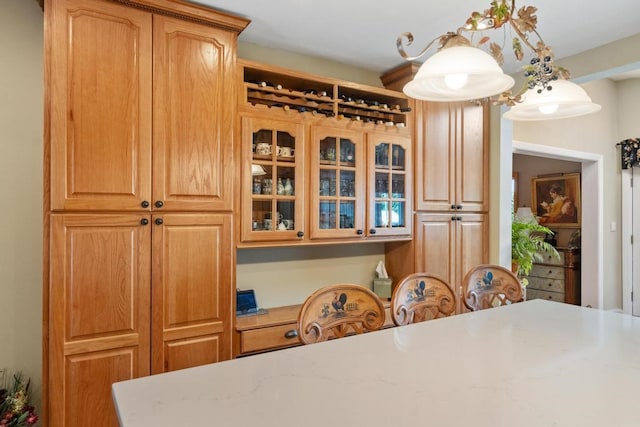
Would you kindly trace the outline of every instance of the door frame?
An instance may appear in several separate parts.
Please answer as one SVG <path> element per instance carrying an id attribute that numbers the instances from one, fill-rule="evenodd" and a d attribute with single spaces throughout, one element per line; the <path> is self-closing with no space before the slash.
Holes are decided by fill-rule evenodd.
<path id="1" fill-rule="evenodd" d="M 627 314 L 633 314 L 633 303 L 632 299 L 633 285 L 633 246 L 631 240 L 633 233 L 633 206 L 639 203 L 633 203 L 633 194 L 632 181 L 634 168 L 621 169 L 621 214 L 622 266 L 622 306 L 623 312 Z"/>
<path id="2" fill-rule="evenodd" d="M 551 146 L 535 144 L 503 138 L 501 143 L 503 147 L 502 153 L 521 154 L 578 162 L 582 164 L 581 176 L 583 188 L 595 189 L 595 191 L 583 192 L 582 203 L 581 291 L 581 305 L 597 308 L 603 308 L 603 213 L 604 209 L 603 202 L 604 181 L 603 174 L 603 155 L 578 151 Z M 506 219 L 501 215 L 500 228 L 501 235 L 510 241 L 511 218 Z M 501 197 L 500 206 L 502 212 L 510 212 L 510 197 Z M 501 175 L 502 185 L 509 189 L 512 171 L 508 170 L 508 177 L 506 173 Z M 509 158 L 504 164 L 509 164 L 512 170 L 512 156 Z"/>

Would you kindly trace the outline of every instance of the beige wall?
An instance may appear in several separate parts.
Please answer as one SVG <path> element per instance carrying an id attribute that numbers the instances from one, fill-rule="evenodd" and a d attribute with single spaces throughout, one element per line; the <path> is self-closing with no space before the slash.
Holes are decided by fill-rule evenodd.
<path id="1" fill-rule="evenodd" d="M 34 390 L 34 400 L 39 400 L 41 386 L 42 340 L 41 316 L 42 310 L 42 146 L 43 124 L 43 13 L 35 1 L 17 0 L 2 0 L 2 10 L 0 14 L 0 112 L 0 198 L 2 204 L 0 218 L 0 369 L 6 368 L 12 371 L 21 370 L 32 379 Z"/>

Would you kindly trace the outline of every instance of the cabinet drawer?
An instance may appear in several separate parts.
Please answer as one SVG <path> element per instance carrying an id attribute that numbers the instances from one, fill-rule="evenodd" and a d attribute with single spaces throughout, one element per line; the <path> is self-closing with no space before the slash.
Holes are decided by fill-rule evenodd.
<path id="1" fill-rule="evenodd" d="M 250 353 L 284 347 L 294 346 L 300 344 L 297 334 L 293 337 L 284 336 L 288 333 L 291 335 L 292 331 L 296 331 L 296 323 L 291 323 L 282 325 L 242 331 L 240 335 L 241 353 Z"/>
<path id="2" fill-rule="evenodd" d="M 556 279 L 539 277 L 535 277 L 529 276 L 527 288 L 544 291 L 549 291 L 563 293 L 564 291 L 564 279 Z"/>
<path id="3" fill-rule="evenodd" d="M 564 302 L 564 293 L 553 292 L 543 291 L 535 289 L 529 289 L 529 286 L 527 286 L 526 295 L 527 300 L 539 299 L 543 299 L 551 301 L 560 302 Z"/>
<path id="4" fill-rule="evenodd" d="M 531 276 L 536 277 L 552 279 L 564 279 L 564 267 L 559 267 L 543 265 L 533 265 L 529 275 L 531 281 Z"/>
<path id="5" fill-rule="evenodd" d="M 559 258 L 557 258 L 554 256 L 547 254 L 542 254 L 542 259 L 541 263 L 553 265 L 557 265 L 562 266 L 564 265 L 564 259 L 565 255 L 563 251 L 558 250 Z"/>

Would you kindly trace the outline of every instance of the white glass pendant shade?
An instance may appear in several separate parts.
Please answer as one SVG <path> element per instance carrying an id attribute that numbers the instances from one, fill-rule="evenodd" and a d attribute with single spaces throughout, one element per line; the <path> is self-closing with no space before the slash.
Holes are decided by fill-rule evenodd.
<path id="1" fill-rule="evenodd" d="M 575 117 L 596 112 L 602 109 L 600 105 L 593 103 L 591 99 L 581 86 L 567 80 L 558 80 L 550 83 L 552 90 L 544 90 L 540 93 L 537 92 L 537 88 L 527 90 L 523 95 L 523 101 L 515 105 L 502 116 L 506 119 L 517 121 L 525 121 L 548 120 Z"/>
<path id="2" fill-rule="evenodd" d="M 425 61 L 416 74 L 413 80 L 404 86 L 403 91 L 407 96 L 415 99 L 440 102 L 474 100 L 499 94 L 511 88 L 514 84 L 514 79 L 504 73 L 496 61 L 487 53 L 478 48 L 466 46 L 445 47 Z"/>

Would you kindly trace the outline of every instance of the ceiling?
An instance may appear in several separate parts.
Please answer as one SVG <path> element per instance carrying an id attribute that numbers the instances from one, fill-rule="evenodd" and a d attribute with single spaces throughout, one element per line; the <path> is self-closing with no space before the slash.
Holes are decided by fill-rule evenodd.
<path id="1" fill-rule="evenodd" d="M 246 17 L 252 21 L 240 36 L 238 40 L 260 45 L 323 58 L 381 73 L 404 63 L 396 48 L 396 38 L 404 32 L 413 32 L 415 43 L 407 49 L 409 54 L 416 55 L 433 39 L 449 31 L 456 31 L 474 11 L 482 12 L 490 6 L 490 0 L 398 0 L 392 3 L 367 0 L 190 0 L 193 2 Z M 517 7 L 528 5 L 537 7 L 538 31 L 546 43 L 552 47 L 557 60 L 637 33 L 640 20 L 640 2 L 636 0 L 609 0 L 605 2 L 578 0 L 537 0 L 533 2 L 517 1 Z M 505 51 L 505 70 L 510 73 L 517 72 L 523 64 L 516 61 L 509 47 L 512 35 L 507 33 Z M 503 32 L 494 30 L 485 34 L 502 45 Z M 428 51 L 427 57 L 435 52 L 435 46 Z"/>

